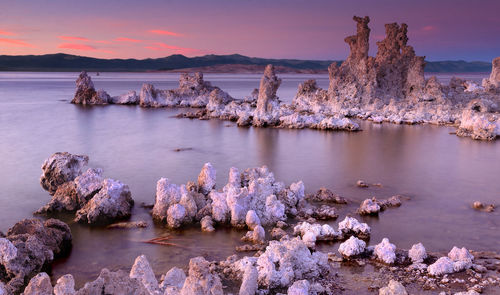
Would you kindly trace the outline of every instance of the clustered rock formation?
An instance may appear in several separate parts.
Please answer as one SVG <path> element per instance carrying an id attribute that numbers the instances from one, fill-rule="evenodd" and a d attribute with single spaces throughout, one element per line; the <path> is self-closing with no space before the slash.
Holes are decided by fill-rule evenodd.
<path id="1" fill-rule="evenodd" d="M 500 99 L 498 92 L 498 86 L 500 58 L 494 59 L 492 73 L 489 79 L 485 79 L 482 87 L 470 81 L 453 78 L 448 85 L 441 85 L 435 77 L 424 79 L 424 57 L 416 56 L 413 48 L 407 44 L 407 24 L 386 24 L 386 38 L 378 42 L 378 50 L 375 57 L 368 56 L 370 30 L 368 26 L 369 18 L 353 17 L 357 24 L 357 34 L 344 39 L 350 45 L 350 56 L 339 66 L 334 63 L 329 68 L 330 84 L 327 92 L 315 86 L 314 81 L 308 81 L 301 85 L 292 104 L 296 111 L 318 113 L 329 115 L 340 113 L 349 117 L 371 120 L 376 123 L 384 122 L 414 124 L 426 123 L 458 125 L 457 135 L 487 140 L 495 139 L 500 133 L 499 111 Z"/>
<path id="2" fill-rule="evenodd" d="M 86 72 L 82 70 L 76 82 L 77 87 L 75 95 L 71 102 L 75 104 L 92 105 L 114 104 L 129 105 L 139 105 L 143 107 L 194 107 L 203 108 L 207 106 L 211 97 L 215 100 L 217 104 L 221 103 L 225 104 L 234 99 L 219 88 L 213 86 L 208 82 L 204 81 L 203 74 L 198 72 L 193 74 L 185 73 L 181 74 L 179 82 L 179 88 L 171 90 L 161 90 L 157 89 L 151 84 L 143 84 L 138 96 L 136 91 L 130 91 L 119 96 L 112 97 L 103 90 L 95 90 L 93 82 Z"/>
<path id="3" fill-rule="evenodd" d="M 46 160 L 42 166 L 43 173 L 40 179 L 41 186 L 48 191 L 52 196 L 51 201 L 36 212 L 38 214 L 45 214 L 61 212 L 76 212 L 75 221 L 82 223 L 93 224 L 108 224 L 120 219 L 124 219 L 130 217 L 132 208 L 134 203 L 128 186 L 119 181 L 102 177 L 102 169 L 98 168 L 88 168 L 85 172 L 84 169 L 88 163 L 88 156 L 80 155 L 75 155 L 65 152 L 59 152 L 54 154 Z"/>
<path id="4" fill-rule="evenodd" d="M 229 170 L 229 182 L 217 191 L 216 184 L 216 171 L 210 163 L 206 163 L 199 174 L 197 183 L 189 182 L 185 185 L 177 185 L 172 183 L 166 178 L 161 178 L 157 183 L 156 198 L 152 211 L 152 215 L 155 220 L 166 224 L 172 228 L 178 228 L 184 225 L 199 222 L 203 231 L 213 231 L 217 225 L 230 225 L 237 228 L 248 228 L 249 230 L 243 240 L 261 244 L 265 242 L 265 234 L 264 227 L 272 227 L 285 222 L 288 217 L 296 217 L 304 219 L 336 219 L 335 208 L 325 204 L 318 207 L 307 201 L 304 191 L 304 185 L 302 181 L 294 182 L 287 188 L 284 183 L 275 180 L 272 172 L 265 166 L 258 168 L 250 168 L 241 173 L 234 166 Z M 323 188 L 322 193 L 332 195 L 331 202 L 344 203 L 346 201 Z"/>

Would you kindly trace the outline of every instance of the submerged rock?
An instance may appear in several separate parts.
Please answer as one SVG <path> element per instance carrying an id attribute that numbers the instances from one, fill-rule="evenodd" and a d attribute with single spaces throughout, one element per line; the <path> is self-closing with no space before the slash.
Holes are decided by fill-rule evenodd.
<path id="1" fill-rule="evenodd" d="M 322 187 L 315 194 L 311 194 L 307 195 L 307 199 L 311 201 L 324 202 L 330 202 L 338 204 L 347 204 L 347 200 L 344 198 L 334 193 L 330 190 L 326 188 Z"/>

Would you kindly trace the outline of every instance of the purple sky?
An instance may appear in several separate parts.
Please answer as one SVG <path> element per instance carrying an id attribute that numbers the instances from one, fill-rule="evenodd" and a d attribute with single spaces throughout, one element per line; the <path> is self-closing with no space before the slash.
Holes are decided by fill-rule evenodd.
<path id="1" fill-rule="evenodd" d="M 371 16 L 372 39 L 371 54 L 376 53 L 375 41 L 383 39 L 385 22 L 406 22 L 409 26 L 409 44 L 414 46 L 418 55 L 425 55 L 428 60 L 474 60 L 489 61 L 500 54 L 500 0 L 421 0 L 417 1 L 397 0 L 324 1 L 316 0 L 201 0 L 139 1 L 121 0 L 83 1 L 61 0 L 1 0 L 0 5 L 0 54 L 17 55 L 54 53 L 59 52 L 105 58 L 138 58 L 161 57 L 177 53 L 189 56 L 238 53 L 250 56 L 276 58 L 321 59 L 344 59 L 348 53 L 348 47 L 343 41 L 344 37 L 355 33 L 355 24 L 352 20 L 352 15 Z"/>

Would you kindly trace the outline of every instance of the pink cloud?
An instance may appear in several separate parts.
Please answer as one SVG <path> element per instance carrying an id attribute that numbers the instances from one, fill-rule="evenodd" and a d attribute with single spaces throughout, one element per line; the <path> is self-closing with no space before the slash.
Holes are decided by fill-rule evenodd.
<path id="1" fill-rule="evenodd" d="M 124 42 L 130 42 L 135 43 L 144 42 L 141 40 L 135 39 L 123 37 L 118 37 L 120 38 L 117 38 L 113 41 Z"/>
<path id="2" fill-rule="evenodd" d="M 161 35 L 165 35 L 179 37 L 183 36 L 183 34 L 173 32 L 164 30 L 150 30 L 149 32 L 154 34 Z"/>
<path id="3" fill-rule="evenodd" d="M 84 37 L 72 36 L 58 36 L 59 39 L 71 41 L 89 41 L 89 39 Z"/>
<path id="4" fill-rule="evenodd" d="M 79 50 L 86 51 L 93 51 L 98 50 L 94 47 L 89 45 L 81 44 L 63 43 L 58 45 L 58 48 L 65 49 Z"/>
<path id="5" fill-rule="evenodd" d="M 432 26 L 433 25 L 429 25 L 424 27 L 423 26 L 422 31 L 426 31 L 427 32 L 436 30 L 436 27 Z"/>
<path id="6" fill-rule="evenodd" d="M 35 47 L 35 46 L 24 41 L 15 39 L 0 38 L 0 43 L 4 43 L 9 45 L 25 47 Z"/>
<path id="7" fill-rule="evenodd" d="M 0 30 L 0 35 L 9 36 L 15 36 L 16 34 L 12 32 Z"/>
<path id="8" fill-rule="evenodd" d="M 96 43 L 105 44 L 112 44 L 112 43 L 111 41 L 103 40 L 93 40 L 92 42 Z"/>

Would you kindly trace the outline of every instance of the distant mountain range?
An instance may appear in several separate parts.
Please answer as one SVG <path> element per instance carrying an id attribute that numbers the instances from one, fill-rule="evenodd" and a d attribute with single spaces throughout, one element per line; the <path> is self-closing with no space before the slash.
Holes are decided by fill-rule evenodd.
<path id="1" fill-rule="evenodd" d="M 279 66 L 280 72 L 326 72 L 328 67 L 333 61 L 304 60 L 288 59 L 270 59 L 250 57 L 237 54 L 229 55 L 208 55 L 196 57 L 188 57 L 178 54 L 156 59 L 149 58 L 140 60 L 136 59 L 102 59 L 80 56 L 59 53 L 57 54 L 16 56 L 0 55 L 0 71 L 79 71 L 83 70 L 92 71 L 116 71 L 120 72 L 129 71 L 169 71 L 195 68 L 200 69 L 208 68 L 212 72 L 237 72 L 242 71 L 248 73 L 249 69 L 260 70 L 264 65 L 271 64 Z M 426 72 L 491 72 L 491 62 L 444 61 L 427 62 Z"/>

